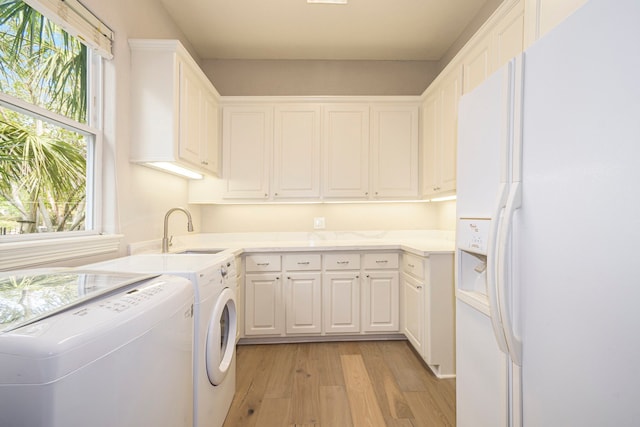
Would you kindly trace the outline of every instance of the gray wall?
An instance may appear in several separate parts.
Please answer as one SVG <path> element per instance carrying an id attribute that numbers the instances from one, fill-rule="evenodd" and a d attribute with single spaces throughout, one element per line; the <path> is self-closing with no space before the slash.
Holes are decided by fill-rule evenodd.
<path id="1" fill-rule="evenodd" d="M 481 10 L 439 61 L 346 61 L 314 60 L 239 60 L 205 59 L 199 62 L 204 71 L 221 95 L 228 96 L 403 96 L 420 96 L 438 74 L 504 0 L 488 0 Z"/>
<path id="2" fill-rule="evenodd" d="M 221 95 L 236 96 L 316 96 L 420 95 L 439 72 L 437 61 L 356 61 L 306 60 L 203 60 L 200 65 Z"/>

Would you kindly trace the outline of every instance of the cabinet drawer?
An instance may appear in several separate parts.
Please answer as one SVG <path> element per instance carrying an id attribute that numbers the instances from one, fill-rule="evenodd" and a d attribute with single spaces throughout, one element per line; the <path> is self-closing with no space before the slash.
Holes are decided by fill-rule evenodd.
<path id="1" fill-rule="evenodd" d="M 353 254 L 327 254 L 323 255 L 324 261 L 325 270 L 360 270 L 360 254 L 355 253 Z"/>
<path id="2" fill-rule="evenodd" d="M 283 262 L 285 270 L 290 271 L 321 270 L 321 254 L 293 254 L 291 255 L 285 255 Z"/>
<path id="3" fill-rule="evenodd" d="M 403 271 L 415 277 L 420 279 L 424 278 L 425 269 L 424 268 L 424 259 L 418 256 L 404 253 L 402 259 L 402 267 Z"/>
<path id="4" fill-rule="evenodd" d="M 363 267 L 366 269 L 397 269 L 399 265 L 399 254 L 395 253 L 370 253 L 364 255 L 364 263 Z"/>
<path id="5" fill-rule="evenodd" d="M 246 272 L 260 272 L 281 271 L 281 255 L 270 255 L 247 255 L 245 259 L 245 268 Z"/>

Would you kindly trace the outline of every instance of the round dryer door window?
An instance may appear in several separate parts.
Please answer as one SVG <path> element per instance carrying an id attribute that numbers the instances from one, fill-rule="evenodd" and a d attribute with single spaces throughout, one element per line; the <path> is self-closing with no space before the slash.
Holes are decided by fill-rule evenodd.
<path id="1" fill-rule="evenodd" d="M 225 288 L 220 295 L 216 302 L 208 328 L 205 354 L 207 374 L 211 384 L 218 385 L 222 383 L 232 363 L 235 352 L 235 342 L 237 331 L 237 317 L 235 299 L 233 291 L 229 288 Z"/>

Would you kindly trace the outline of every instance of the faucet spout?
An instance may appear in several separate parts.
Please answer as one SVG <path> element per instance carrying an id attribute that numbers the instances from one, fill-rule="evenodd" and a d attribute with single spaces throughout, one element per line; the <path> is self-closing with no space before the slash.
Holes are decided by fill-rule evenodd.
<path id="1" fill-rule="evenodd" d="M 165 215 L 164 220 L 164 231 L 162 241 L 162 253 L 167 253 L 169 250 L 169 243 L 170 241 L 168 235 L 168 224 L 169 218 L 172 213 L 176 211 L 180 211 L 184 213 L 187 217 L 188 222 L 187 223 L 187 228 L 188 232 L 193 232 L 194 228 L 193 227 L 192 219 L 191 215 L 189 211 L 185 209 L 180 207 L 170 209 Z"/>

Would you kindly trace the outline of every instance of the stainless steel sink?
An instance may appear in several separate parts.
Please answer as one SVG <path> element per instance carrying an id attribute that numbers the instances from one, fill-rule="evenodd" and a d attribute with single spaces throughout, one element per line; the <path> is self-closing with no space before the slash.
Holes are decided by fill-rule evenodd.
<path id="1" fill-rule="evenodd" d="M 225 250 L 226 249 L 189 249 L 191 250 L 187 250 L 180 252 L 175 252 L 178 254 L 216 254 L 221 252 Z"/>

